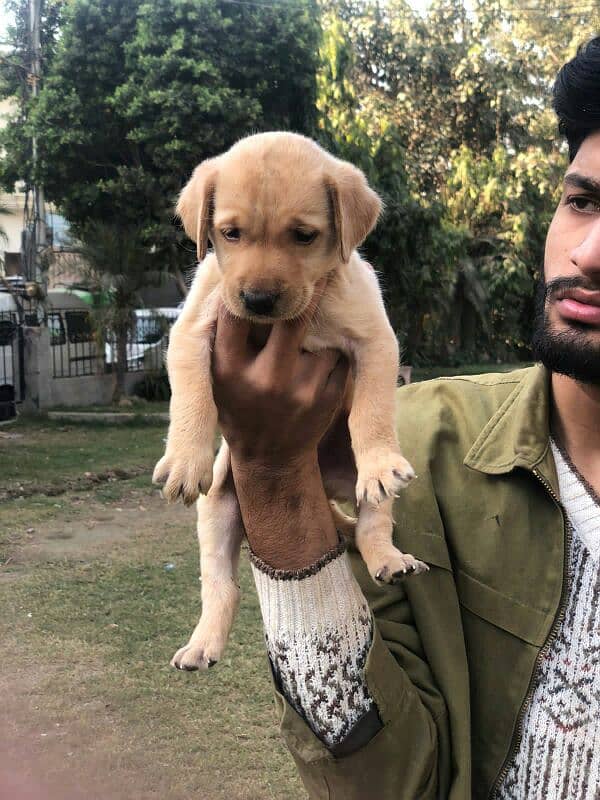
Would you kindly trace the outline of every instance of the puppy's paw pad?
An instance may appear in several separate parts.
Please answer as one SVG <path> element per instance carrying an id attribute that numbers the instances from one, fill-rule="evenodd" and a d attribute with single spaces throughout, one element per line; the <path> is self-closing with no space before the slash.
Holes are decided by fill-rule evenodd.
<path id="1" fill-rule="evenodd" d="M 406 487 L 416 476 L 414 469 L 408 461 L 400 456 L 400 460 L 395 468 L 392 469 L 392 473 L 395 479 L 400 482 L 402 488 Z"/>
<path id="2" fill-rule="evenodd" d="M 164 483 L 162 491 L 163 496 L 169 503 L 174 502 L 181 496 L 185 505 L 192 505 L 201 493 L 206 494 L 212 485 L 214 454 L 211 448 L 186 453 L 178 453 L 177 457 L 166 455 L 157 463 L 152 480 L 156 483 Z"/>
<path id="3" fill-rule="evenodd" d="M 209 654 L 207 650 L 202 646 L 188 644 L 177 651 L 171 660 L 170 665 L 181 671 L 204 671 L 214 666 L 218 661 L 218 656 Z"/>
<path id="4" fill-rule="evenodd" d="M 168 478 L 171 467 L 170 460 L 164 455 L 156 464 L 153 472 L 152 479 L 152 484 L 163 484 Z"/>
<path id="5" fill-rule="evenodd" d="M 373 575 L 375 582 L 379 584 L 395 584 L 400 582 L 411 576 L 420 574 L 429 570 L 428 565 L 409 554 L 403 554 L 398 551 L 393 557 L 387 560 L 383 565 L 376 569 Z"/>

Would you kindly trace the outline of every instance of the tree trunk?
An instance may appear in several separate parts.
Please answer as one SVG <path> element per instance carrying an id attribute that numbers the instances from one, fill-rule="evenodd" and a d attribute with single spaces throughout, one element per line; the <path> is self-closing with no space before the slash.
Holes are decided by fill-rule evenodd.
<path id="1" fill-rule="evenodd" d="M 173 273 L 178 286 L 184 297 L 187 297 L 189 290 L 188 286 L 182 273 L 178 266 L 175 266 Z"/>
<path id="2" fill-rule="evenodd" d="M 116 332 L 116 359 L 112 400 L 113 404 L 117 404 L 125 393 L 125 376 L 127 369 L 127 340 L 128 328 L 119 328 Z"/>
<path id="3" fill-rule="evenodd" d="M 409 315 L 406 339 L 405 344 L 405 350 L 402 362 L 407 365 L 413 365 L 418 349 L 421 345 L 423 333 L 423 312 L 419 309 L 414 309 Z"/>

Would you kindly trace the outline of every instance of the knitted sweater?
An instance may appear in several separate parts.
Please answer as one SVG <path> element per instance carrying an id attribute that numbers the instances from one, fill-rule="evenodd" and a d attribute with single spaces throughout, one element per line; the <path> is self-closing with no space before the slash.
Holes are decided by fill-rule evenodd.
<path id="1" fill-rule="evenodd" d="M 551 648 L 539 665 L 534 689 L 522 723 L 522 738 L 508 772 L 496 796 L 501 800 L 597 800 L 600 788 L 600 500 L 552 441 L 552 447 L 558 474 L 561 500 L 572 534 L 569 569 L 569 595 L 563 620 Z"/>
<path id="2" fill-rule="evenodd" d="M 548 800 L 568 797 L 573 800 L 597 800 L 600 771 L 600 501 L 552 443 L 559 479 L 561 500 L 573 533 L 570 557 L 570 592 L 565 615 L 558 635 L 536 675 L 536 687 L 523 720 L 520 746 L 497 795 L 497 800 Z M 264 621 L 267 649 L 282 691 L 319 737 L 330 747 L 337 745 L 373 704 L 364 680 L 364 668 L 372 636 L 372 616 L 344 553 L 333 552 L 309 569 L 295 573 L 273 570 L 254 558 L 252 564 Z"/>

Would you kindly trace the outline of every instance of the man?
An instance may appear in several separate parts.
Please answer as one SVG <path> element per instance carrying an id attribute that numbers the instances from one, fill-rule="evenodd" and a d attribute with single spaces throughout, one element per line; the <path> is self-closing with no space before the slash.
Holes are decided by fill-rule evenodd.
<path id="1" fill-rule="evenodd" d="M 397 545 L 430 564 L 430 571 L 393 587 L 375 587 L 360 560 L 341 550 L 320 478 L 318 446 L 336 418 L 348 367 L 330 352 L 317 357 L 300 351 L 306 322 L 277 323 L 265 348 L 258 355 L 243 348 L 245 322 L 220 315 L 213 360 L 214 388 L 222 428 L 231 447 L 233 474 L 251 550 L 284 734 L 311 798 L 398 800 L 420 798 L 562 798 L 590 800 L 600 792 L 600 113 L 600 37 L 591 41 L 560 73 L 555 86 L 555 107 L 571 153 L 562 196 L 548 233 L 534 351 L 543 365 L 507 374 L 440 380 L 405 388 L 400 395 L 399 441 L 419 476 L 395 503 Z M 328 457 L 349 458 L 343 419 L 328 433 Z"/>

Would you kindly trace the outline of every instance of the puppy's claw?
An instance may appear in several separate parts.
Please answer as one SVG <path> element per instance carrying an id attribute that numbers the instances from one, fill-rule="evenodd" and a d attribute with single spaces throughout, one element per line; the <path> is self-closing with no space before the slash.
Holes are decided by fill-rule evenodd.
<path id="1" fill-rule="evenodd" d="M 383 567 L 377 571 L 375 575 L 375 580 L 380 582 L 382 583 L 386 582 L 386 579 L 389 571 L 387 567 Z"/>

